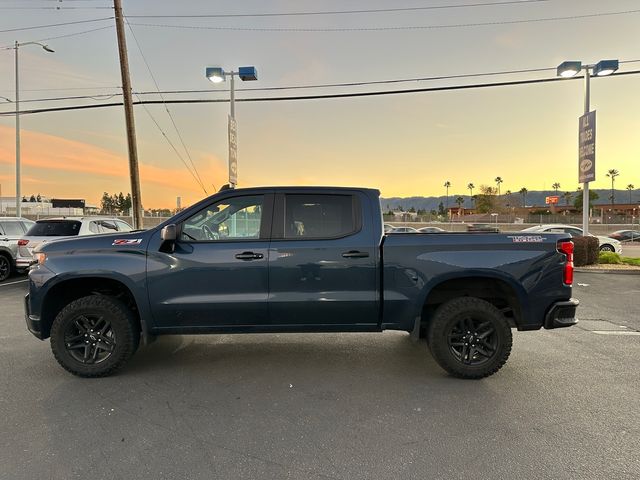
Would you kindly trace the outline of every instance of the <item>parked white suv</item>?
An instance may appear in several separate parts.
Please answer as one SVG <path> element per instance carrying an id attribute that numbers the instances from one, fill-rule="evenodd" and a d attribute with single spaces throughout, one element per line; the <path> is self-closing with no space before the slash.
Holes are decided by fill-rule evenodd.
<path id="1" fill-rule="evenodd" d="M 8 217 L 0 217 L 0 282 L 5 280 L 15 271 L 20 269 L 16 269 L 16 259 L 19 239 L 23 237 L 28 230 L 35 222 L 24 218 Z"/>
<path id="2" fill-rule="evenodd" d="M 27 268 L 33 262 L 33 249 L 41 243 L 77 236 L 91 235 L 107 233 L 128 232 L 133 229 L 129 224 L 119 219 L 111 217 L 65 217 L 45 219 L 36 221 L 22 237 L 18 242 L 18 250 L 15 264 L 19 268 Z"/>

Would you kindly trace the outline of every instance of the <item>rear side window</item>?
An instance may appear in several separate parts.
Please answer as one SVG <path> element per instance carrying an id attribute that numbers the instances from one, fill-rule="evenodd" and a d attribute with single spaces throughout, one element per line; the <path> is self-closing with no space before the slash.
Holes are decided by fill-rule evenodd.
<path id="1" fill-rule="evenodd" d="M 4 235 L 11 236 L 20 236 L 24 235 L 24 231 L 22 228 L 21 222 L 16 222 L 10 221 L 8 222 L 2 222 L 1 227 Z"/>
<path id="2" fill-rule="evenodd" d="M 29 229 L 26 235 L 29 236 L 71 236 L 78 235 L 81 224 L 82 223 L 78 221 L 66 220 L 68 221 L 39 221 Z"/>
<path id="3" fill-rule="evenodd" d="M 356 232 L 357 229 L 353 195 L 321 195 L 287 194 L 285 198 L 285 208 L 284 217 L 285 221 L 284 238 L 292 239 L 336 238 L 346 236 Z"/>
<path id="4" fill-rule="evenodd" d="M 117 220 L 115 220 L 116 225 L 117 223 L 118 229 L 119 231 L 124 232 L 128 232 L 132 230 L 132 228 L 130 225 L 123 221 Z"/>

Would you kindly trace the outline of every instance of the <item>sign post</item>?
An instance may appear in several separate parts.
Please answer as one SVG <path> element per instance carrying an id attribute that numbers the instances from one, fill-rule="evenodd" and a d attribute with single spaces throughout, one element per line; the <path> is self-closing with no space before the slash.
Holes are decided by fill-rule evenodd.
<path id="1" fill-rule="evenodd" d="M 229 184 L 233 189 L 237 184 L 237 126 L 235 118 L 229 114 L 228 129 L 229 161 Z"/>

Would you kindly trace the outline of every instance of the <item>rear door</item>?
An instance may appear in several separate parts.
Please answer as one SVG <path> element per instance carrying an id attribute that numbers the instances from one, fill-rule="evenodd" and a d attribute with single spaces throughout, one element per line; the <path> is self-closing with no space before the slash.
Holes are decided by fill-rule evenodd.
<path id="1" fill-rule="evenodd" d="M 273 198 L 273 194 L 244 194 L 217 200 L 192 215 L 178 225 L 179 235 L 173 252 L 149 252 L 147 272 L 149 299 L 156 325 L 165 329 L 199 329 L 227 327 L 258 326 L 268 324 L 268 250 Z"/>
<path id="2" fill-rule="evenodd" d="M 276 196 L 271 245 L 269 251 L 269 318 L 272 326 L 285 325 L 301 327 L 314 325 L 343 330 L 350 325 L 354 329 L 371 329 L 378 323 L 376 283 L 376 266 L 377 248 L 363 218 L 362 205 L 368 199 L 358 193 L 317 194 L 282 192 Z"/>

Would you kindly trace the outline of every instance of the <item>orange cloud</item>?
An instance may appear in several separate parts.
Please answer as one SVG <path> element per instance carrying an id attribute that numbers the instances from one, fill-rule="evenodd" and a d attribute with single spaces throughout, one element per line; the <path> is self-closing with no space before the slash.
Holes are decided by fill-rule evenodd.
<path id="1" fill-rule="evenodd" d="M 129 171 L 128 160 L 126 156 L 91 144 L 33 131 L 22 130 L 22 164 L 32 175 L 23 177 L 24 186 L 23 191 L 32 184 L 53 183 L 56 191 L 47 191 L 48 196 L 60 196 L 89 195 L 89 201 L 97 201 L 103 192 L 128 185 Z M 174 196 L 183 196 L 183 203 L 191 203 L 205 195 L 186 168 L 171 154 L 171 160 L 175 167 L 164 167 L 141 162 L 139 167 L 144 206 L 172 206 Z M 211 184 L 221 185 L 226 174 L 224 163 L 214 156 L 201 154 L 196 164 L 208 166 L 200 172 L 207 189 L 211 194 Z M 0 164 L 15 165 L 15 151 L 13 147 L 15 129 L 0 125 Z M 13 175 L 3 174 L 0 178 L 13 179 Z"/>

